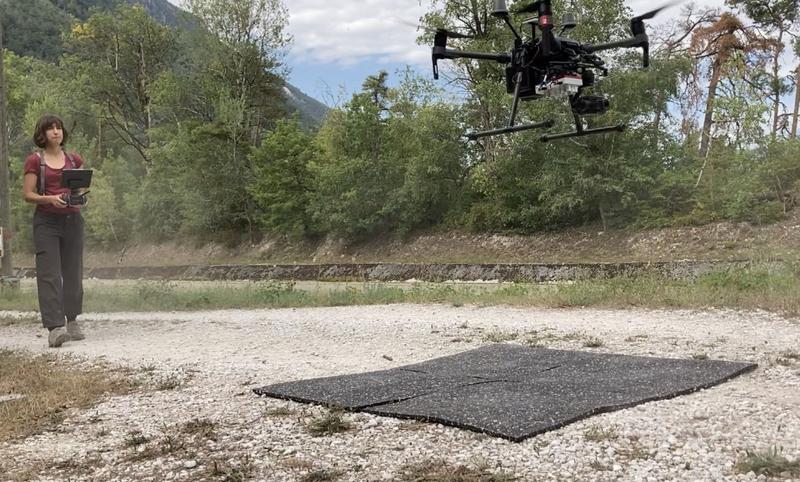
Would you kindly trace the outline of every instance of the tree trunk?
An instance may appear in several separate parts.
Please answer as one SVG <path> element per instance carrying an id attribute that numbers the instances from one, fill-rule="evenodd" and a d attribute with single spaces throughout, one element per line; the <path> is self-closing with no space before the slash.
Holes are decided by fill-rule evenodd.
<path id="1" fill-rule="evenodd" d="M 604 232 L 608 231 L 607 220 L 605 212 L 602 203 L 599 206 L 599 212 L 601 219 L 603 227 Z"/>
<path id="2" fill-rule="evenodd" d="M 3 230 L 2 276 L 5 278 L 13 276 L 13 268 L 11 244 L 11 236 L 13 232 L 10 204 L 10 162 L 8 148 L 8 135 L 6 111 L 6 84 L 4 70 L 4 50 L 2 38 L 3 30 L 0 21 L 0 224 Z"/>
<path id="3" fill-rule="evenodd" d="M 715 59 L 713 66 L 712 73 L 709 83 L 708 94 L 702 132 L 701 143 L 699 152 L 700 158 L 704 158 L 708 155 L 711 137 L 711 132 L 713 121 L 713 113 L 715 97 L 717 88 L 721 74 L 721 66 L 719 60 Z"/>
<path id="4" fill-rule="evenodd" d="M 776 47 L 773 58 L 773 93 L 774 97 L 773 106 L 773 126 L 771 138 L 773 143 L 776 140 L 779 127 L 780 107 L 780 57 L 781 51 Z M 782 46 L 783 42 L 782 40 L 784 32 L 783 29 L 781 29 L 778 36 L 778 41 Z"/>
<path id="5" fill-rule="evenodd" d="M 792 139 L 797 137 L 798 117 L 798 111 L 800 111 L 800 64 L 798 64 L 795 73 L 796 90 L 795 93 L 795 100 L 793 112 L 793 118 L 791 134 Z"/>

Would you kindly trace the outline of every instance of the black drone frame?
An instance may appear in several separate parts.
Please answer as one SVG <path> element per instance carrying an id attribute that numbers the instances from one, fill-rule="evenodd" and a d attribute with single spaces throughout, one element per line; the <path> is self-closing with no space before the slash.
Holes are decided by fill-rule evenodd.
<path id="1" fill-rule="evenodd" d="M 465 35 L 441 29 L 436 31 L 432 53 L 434 79 L 438 79 L 438 60 L 464 58 L 495 61 L 506 65 L 506 91 L 513 94 L 509 123 L 507 127 L 465 134 L 469 140 L 539 128 L 551 128 L 555 123 L 551 120 L 535 123 L 515 125 L 519 102 L 542 97 L 548 94 L 543 86 L 554 79 L 559 82 L 571 81 L 571 87 L 567 90 L 575 123 L 575 131 L 557 134 L 544 134 L 539 138 L 543 141 L 584 136 L 601 133 L 626 130 L 624 124 L 588 129 L 583 128 L 582 116 L 603 113 L 608 107 L 608 102 L 604 97 L 582 95 L 583 88 L 594 84 L 595 71 L 608 75 L 603 60 L 595 52 L 619 48 L 643 48 L 643 67 L 649 67 L 649 41 L 643 21 L 654 17 L 663 7 L 657 9 L 631 19 L 632 37 L 620 41 L 591 45 L 556 36 L 553 31 L 551 0 L 537 0 L 519 9 L 516 13 L 537 13 L 539 17 L 523 22 L 531 28 L 531 39 L 525 42 L 513 26 L 504 0 L 495 0 L 492 16 L 502 19 L 516 36 L 512 53 L 490 53 L 462 51 L 447 48 L 447 38 L 470 38 Z M 567 15 L 562 26 L 562 32 L 575 26 L 575 21 Z M 542 37 L 537 39 L 537 27 Z"/>

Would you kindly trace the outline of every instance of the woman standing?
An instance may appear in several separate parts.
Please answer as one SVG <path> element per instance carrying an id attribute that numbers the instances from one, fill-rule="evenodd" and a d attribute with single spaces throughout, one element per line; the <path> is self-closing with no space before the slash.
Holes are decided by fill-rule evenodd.
<path id="1" fill-rule="evenodd" d="M 68 205 L 69 189 L 61 186 L 62 170 L 75 169 L 83 167 L 83 160 L 76 154 L 69 154 L 62 149 L 69 137 L 61 119 L 52 115 L 45 115 L 38 121 L 33 136 L 34 144 L 43 150 L 32 154 L 26 159 L 24 169 L 23 195 L 26 201 L 37 205 L 33 218 L 33 233 L 39 305 L 43 326 L 49 330 L 48 342 L 50 347 L 58 347 L 68 340 L 82 340 L 84 336 L 76 318 L 82 311 L 83 290 L 82 286 L 84 223 L 79 206 Z"/>

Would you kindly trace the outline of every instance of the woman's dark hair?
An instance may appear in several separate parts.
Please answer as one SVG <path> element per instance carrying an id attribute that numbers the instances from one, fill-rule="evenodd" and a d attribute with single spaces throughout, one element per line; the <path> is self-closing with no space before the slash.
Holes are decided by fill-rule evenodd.
<path id="1" fill-rule="evenodd" d="M 47 139 L 46 133 L 48 129 L 55 125 L 59 127 L 63 132 L 62 140 L 60 145 L 63 146 L 66 144 L 68 137 L 68 133 L 61 119 L 54 115 L 48 114 L 41 117 L 36 126 L 33 137 L 34 144 L 40 148 L 45 148 Z"/>

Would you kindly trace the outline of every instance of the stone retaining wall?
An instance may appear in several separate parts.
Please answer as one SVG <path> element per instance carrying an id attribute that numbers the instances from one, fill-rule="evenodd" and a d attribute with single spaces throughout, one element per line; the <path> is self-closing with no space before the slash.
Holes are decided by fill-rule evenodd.
<path id="1" fill-rule="evenodd" d="M 152 267 L 106 267 L 85 269 L 85 278 L 112 279 L 224 280 L 268 280 L 367 281 L 481 281 L 538 282 L 569 281 L 645 275 L 676 279 L 692 279 L 707 273 L 751 266 L 777 268 L 787 265 L 786 261 L 757 262 L 741 260 L 737 261 L 694 261 L 560 264 L 406 264 L 384 263 L 355 264 L 283 265 L 195 265 Z M 17 277 L 35 277 L 34 268 L 22 268 L 17 270 Z"/>

